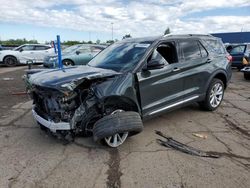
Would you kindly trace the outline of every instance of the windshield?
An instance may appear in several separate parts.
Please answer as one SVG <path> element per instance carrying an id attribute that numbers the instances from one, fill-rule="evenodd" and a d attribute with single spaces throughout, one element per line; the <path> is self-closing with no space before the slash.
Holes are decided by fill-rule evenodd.
<path id="1" fill-rule="evenodd" d="M 87 64 L 90 66 L 97 67 L 107 69 L 111 69 L 116 71 L 121 72 L 131 71 L 138 63 L 145 53 L 147 49 L 151 44 L 153 42 L 119 42 L 112 45 L 101 52 Z"/>
<path id="2" fill-rule="evenodd" d="M 62 51 L 64 53 L 70 53 L 76 51 L 76 49 L 77 49 L 82 45 L 75 45 L 71 46 L 67 48 Z"/>

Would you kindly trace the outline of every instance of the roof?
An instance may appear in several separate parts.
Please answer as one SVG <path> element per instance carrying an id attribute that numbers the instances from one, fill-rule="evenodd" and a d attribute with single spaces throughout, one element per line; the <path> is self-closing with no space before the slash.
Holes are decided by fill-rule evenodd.
<path id="1" fill-rule="evenodd" d="M 145 41 L 150 42 L 155 42 L 153 41 L 169 38 L 176 39 L 181 38 L 185 39 L 186 38 L 215 38 L 215 37 L 209 34 L 183 34 L 177 35 L 179 34 L 166 34 L 168 35 L 160 36 L 149 37 L 135 38 L 130 38 L 120 41 L 121 42 L 147 42 Z"/>
<path id="2" fill-rule="evenodd" d="M 250 43 L 250 32 L 234 32 L 230 33 L 216 33 L 210 34 L 216 37 L 221 38 L 224 43 Z"/>

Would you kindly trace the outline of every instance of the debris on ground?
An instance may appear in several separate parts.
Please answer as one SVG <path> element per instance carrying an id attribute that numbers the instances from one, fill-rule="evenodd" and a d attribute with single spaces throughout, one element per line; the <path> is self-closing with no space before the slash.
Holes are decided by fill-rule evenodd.
<path id="1" fill-rule="evenodd" d="M 28 93 L 25 91 L 21 91 L 19 92 L 13 92 L 10 94 L 15 95 L 26 95 Z"/>
<path id="2" fill-rule="evenodd" d="M 14 78 L 10 78 L 6 77 L 1 79 L 4 81 L 9 81 L 14 80 Z"/>
<path id="3" fill-rule="evenodd" d="M 192 133 L 193 136 L 200 138 L 207 139 L 207 135 L 205 135 L 197 133 Z"/>
<path id="4" fill-rule="evenodd" d="M 156 134 L 166 139 L 165 141 L 161 140 L 162 139 L 157 139 L 157 142 L 161 145 L 170 148 L 175 149 L 184 153 L 196 156 L 203 157 L 217 158 L 221 157 L 220 155 L 216 154 L 213 152 L 208 152 L 197 149 L 182 143 L 175 140 L 171 137 L 169 137 L 165 135 L 160 131 L 155 131 Z"/>

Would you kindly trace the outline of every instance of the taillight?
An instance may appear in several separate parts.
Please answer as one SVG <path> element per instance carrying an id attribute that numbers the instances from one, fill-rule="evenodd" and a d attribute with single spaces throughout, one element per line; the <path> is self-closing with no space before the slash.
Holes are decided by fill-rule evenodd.
<path id="1" fill-rule="evenodd" d="M 226 56 L 229 63 L 231 63 L 233 61 L 233 57 L 230 55 L 228 55 Z"/>

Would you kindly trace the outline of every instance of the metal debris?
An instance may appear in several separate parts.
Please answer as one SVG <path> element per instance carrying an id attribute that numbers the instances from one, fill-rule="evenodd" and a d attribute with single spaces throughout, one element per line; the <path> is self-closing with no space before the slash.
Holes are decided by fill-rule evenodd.
<path id="1" fill-rule="evenodd" d="M 197 137 L 200 138 L 207 139 L 207 135 L 205 135 L 197 133 L 192 133 L 192 135 Z"/>
<path id="2" fill-rule="evenodd" d="M 25 91 L 21 91 L 17 92 L 12 92 L 11 95 L 26 95 L 28 93 Z"/>
<path id="3" fill-rule="evenodd" d="M 179 142 L 175 140 L 171 137 L 169 137 L 165 135 L 161 132 L 159 131 L 155 131 L 156 134 L 166 139 L 165 141 L 161 140 L 162 139 L 157 139 L 157 142 L 161 145 L 170 148 L 175 149 L 184 153 L 196 156 L 203 157 L 217 158 L 221 157 L 221 156 L 213 152 L 208 152 L 200 150 L 197 149 L 187 145 Z"/>
<path id="4" fill-rule="evenodd" d="M 4 81 L 11 81 L 15 79 L 13 78 L 6 77 L 1 79 Z"/>

